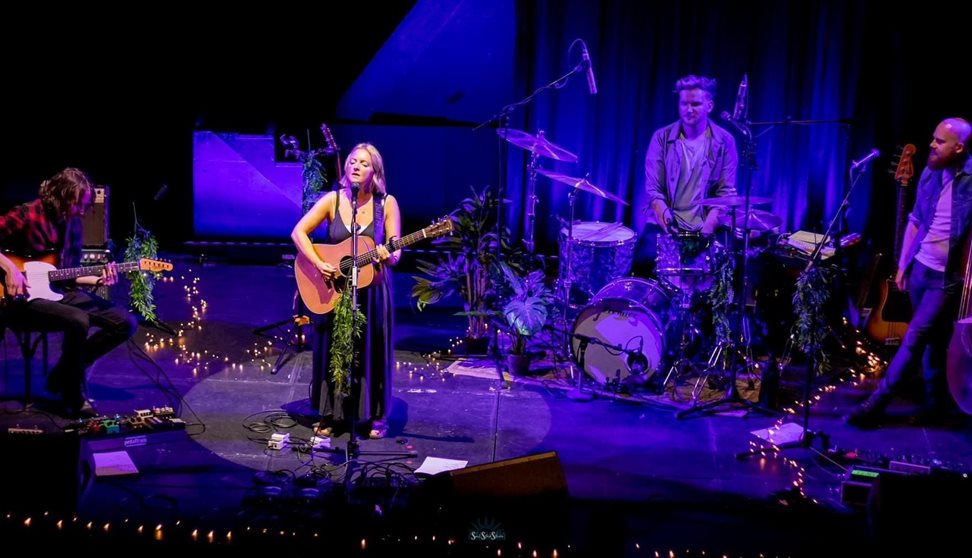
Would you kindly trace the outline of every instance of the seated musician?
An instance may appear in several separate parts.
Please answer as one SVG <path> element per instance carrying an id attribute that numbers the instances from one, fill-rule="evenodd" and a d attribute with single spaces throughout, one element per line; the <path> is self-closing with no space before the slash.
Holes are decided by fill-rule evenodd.
<path id="1" fill-rule="evenodd" d="M 40 184 L 39 199 L 17 206 L 0 216 L 0 245 L 8 254 L 0 253 L 0 269 L 3 273 L 4 301 L 7 316 L 29 330 L 63 331 L 62 355 L 49 373 L 46 385 L 47 391 L 60 395 L 64 403 L 63 415 L 70 418 L 92 417 L 97 414 L 84 394 L 86 370 L 100 357 L 132 337 L 138 322 L 127 310 L 92 293 L 96 286 L 113 284 L 119 279 L 115 263 L 106 265 L 101 275 L 82 277 L 60 285 L 64 297 L 57 301 L 36 297 L 28 301 L 31 295 L 31 284 L 23 272 L 23 262 L 39 255 L 53 255 L 60 267 L 78 267 L 81 259 L 82 217 L 92 200 L 93 185 L 86 173 L 74 168 L 66 168 Z M 88 336 L 92 325 L 98 330 Z"/>
<path id="2" fill-rule="evenodd" d="M 699 202 L 706 198 L 732 196 L 736 194 L 735 186 L 738 158 L 734 137 L 727 131 L 708 118 L 714 107 L 716 80 L 702 76 L 688 75 L 678 80 L 675 85 L 678 102 L 679 120 L 655 131 L 650 142 L 645 159 L 646 188 L 651 211 L 645 229 L 639 239 L 635 264 L 636 273 L 652 274 L 657 253 L 657 237 L 660 232 L 671 234 L 684 233 L 697 233 L 706 237 L 711 236 L 719 225 L 725 209 L 717 206 L 704 206 Z"/>

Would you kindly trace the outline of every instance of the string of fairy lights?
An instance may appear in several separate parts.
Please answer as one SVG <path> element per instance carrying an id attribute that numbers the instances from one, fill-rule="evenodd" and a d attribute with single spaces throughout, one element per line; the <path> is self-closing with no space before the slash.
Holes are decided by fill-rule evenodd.
<path id="1" fill-rule="evenodd" d="M 181 520 L 148 524 L 124 518 L 116 522 L 83 521 L 78 515 L 64 518 L 51 511 L 31 515 L 5 514 L 3 530 L 50 531 L 73 535 L 122 536 L 156 542 L 174 541 L 204 545 L 241 545 L 244 541 L 281 540 L 309 542 L 323 541 L 325 534 L 315 530 L 304 531 L 250 526 L 234 529 L 218 529 L 188 524 Z M 193 378 L 219 369 L 242 372 L 245 368 L 254 366 L 263 372 L 272 369 L 280 341 L 293 342 L 278 336 L 272 339 L 256 341 L 236 355 L 194 346 L 204 327 L 208 304 L 201 294 L 201 279 L 189 267 L 183 275 L 159 278 L 160 282 L 173 283 L 178 280 L 182 283 L 182 295 L 191 312 L 189 319 L 179 324 L 174 335 L 148 332 L 144 345 L 146 352 L 167 355 L 172 351 L 175 365 L 192 367 Z M 814 405 L 826 394 L 835 390 L 838 385 L 828 384 L 816 388 L 807 402 L 800 400 L 783 410 L 785 415 L 768 429 L 767 440 L 751 440 L 751 449 L 761 458 L 778 458 L 793 471 L 793 488 L 803 497 L 816 504 L 821 502 L 807 497 L 804 490 L 807 474 L 799 461 L 784 456 L 775 440 L 782 435 L 783 425 L 803 413 L 805 404 Z M 395 368 L 418 382 L 439 380 L 443 382 L 450 378 L 449 367 L 463 356 L 464 337 L 460 336 L 448 339 L 446 348 L 426 353 L 409 353 L 395 362 Z M 466 556 L 470 549 L 468 541 L 424 533 L 409 536 L 381 535 L 359 538 L 355 546 L 363 556 L 380 549 L 415 547 L 422 550 L 437 549 L 448 555 L 458 552 Z M 481 555 L 546 557 L 559 558 L 562 551 L 556 548 L 528 548 L 523 542 L 494 541 L 475 547 Z M 849 379 L 839 381 L 858 385 L 883 371 L 887 363 L 864 343 L 858 341 L 853 351 L 864 364 L 857 370 L 850 370 Z M 630 546 L 636 553 L 654 557 L 723 556 L 728 558 L 729 554 L 707 550 L 660 550 L 642 542 L 632 541 Z M 733 552 L 730 556 L 780 556 L 760 552 L 744 555 Z M 304 342 L 304 332 L 298 328 L 299 344 Z M 569 554 L 571 549 L 568 544 L 562 550 Z"/>
<path id="2" fill-rule="evenodd" d="M 822 400 L 825 394 L 833 393 L 840 385 L 849 385 L 855 388 L 861 388 L 868 379 L 879 377 L 889 364 L 865 341 L 866 336 L 858 328 L 852 328 L 845 316 L 843 326 L 853 333 L 853 351 L 859 366 L 851 366 L 845 375 L 837 378 L 835 382 L 816 386 L 806 399 L 798 398 L 793 405 L 783 408 L 783 416 L 767 429 L 766 439 L 750 439 L 750 451 L 761 459 L 778 458 L 791 470 L 794 476 L 792 488 L 799 497 L 818 505 L 822 502 L 808 496 L 805 490 L 807 471 L 804 465 L 796 459 L 786 457 L 782 451 L 782 445 L 790 442 L 790 436 L 784 429 L 785 425 L 793 422 L 809 410 L 806 406 L 811 408 Z M 839 346 L 840 351 L 849 351 L 850 347 L 842 340 Z"/>

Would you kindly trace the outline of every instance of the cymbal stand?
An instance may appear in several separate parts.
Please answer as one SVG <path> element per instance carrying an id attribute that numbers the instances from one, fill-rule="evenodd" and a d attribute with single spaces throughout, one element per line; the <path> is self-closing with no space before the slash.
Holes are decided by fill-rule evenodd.
<path id="1" fill-rule="evenodd" d="M 572 379 L 576 384 L 575 388 L 568 392 L 568 397 L 573 400 L 580 401 L 588 401 L 594 398 L 590 392 L 584 391 L 583 380 L 585 372 L 583 362 L 579 363 L 580 368 L 576 370 L 571 362 L 571 347 L 570 328 L 568 324 L 568 313 L 570 302 L 570 296 L 572 284 L 572 247 L 574 216 L 574 212 L 577 189 L 573 188 L 568 195 L 569 214 L 565 261 L 563 266 L 565 277 L 561 280 L 562 298 L 562 319 L 564 326 L 561 348 L 562 354 L 568 363 Z"/>
<path id="2" fill-rule="evenodd" d="M 534 239 L 534 230 L 536 214 L 536 206 L 538 199 L 536 192 L 536 184 L 537 170 L 539 155 L 535 152 L 531 152 L 529 167 L 529 175 L 527 185 L 527 194 L 526 199 L 527 207 L 525 217 L 523 242 L 530 254 L 533 254 L 535 246 Z M 543 138 L 543 132 L 541 129 L 538 133 L 539 137 Z"/>
<path id="3" fill-rule="evenodd" d="M 752 176 L 756 166 L 755 157 L 755 141 L 746 121 L 731 121 L 744 138 L 742 152 L 748 168 L 745 192 L 743 223 L 743 244 L 741 264 L 737 270 L 741 286 L 737 293 L 742 293 L 742 300 L 736 302 L 736 326 L 739 337 L 737 341 L 720 341 L 714 349 L 710 357 L 708 370 L 712 370 L 721 360 L 723 371 L 728 368 L 728 378 L 723 399 L 680 411 L 675 417 L 682 418 L 693 413 L 704 413 L 717 412 L 719 407 L 726 405 L 737 407 L 750 411 L 757 411 L 767 415 L 776 415 L 775 411 L 743 398 L 739 393 L 737 385 L 737 369 L 734 361 L 737 356 L 747 371 L 752 367 L 753 360 L 751 353 L 746 300 L 745 299 L 748 287 L 747 266 L 749 243 L 749 218 Z M 731 224 L 735 232 L 737 214 L 733 206 Z M 730 257 L 734 257 L 739 250 L 729 250 Z M 734 235 L 730 235 L 731 242 L 735 244 Z"/>

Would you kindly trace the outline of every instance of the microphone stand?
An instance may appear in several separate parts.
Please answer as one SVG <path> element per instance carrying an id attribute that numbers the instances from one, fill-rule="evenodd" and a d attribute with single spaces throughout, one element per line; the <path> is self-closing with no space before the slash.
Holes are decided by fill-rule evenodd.
<path id="1" fill-rule="evenodd" d="M 816 327 L 811 327 L 809 352 L 802 404 L 803 404 L 802 429 L 800 438 L 792 442 L 776 444 L 769 448 L 752 449 L 745 452 L 737 453 L 736 458 L 742 460 L 749 456 L 758 454 L 763 456 L 767 452 L 778 453 L 791 448 L 803 448 L 812 450 L 822 456 L 831 448 L 830 436 L 822 431 L 814 431 L 809 428 L 811 394 L 813 382 L 821 340 L 821 333 Z M 851 185 L 822 237 L 815 247 L 804 270 L 803 275 L 809 274 L 817 268 L 823 260 L 822 256 L 823 250 L 836 224 L 843 219 L 854 189 L 861 175 L 854 176 L 855 167 L 849 170 Z M 821 451 L 813 448 L 813 441 L 817 438 L 821 439 Z M 839 241 L 834 246 L 835 251 L 832 257 L 838 258 L 840 249 Z M 811 324 L 816 324 L 818 316 L 814 315 L 811 319 Z"/>
<path id="2" fill-rule="evenodd" d="M 362 452 L 357 438 L 358 407 L 363 398 L 363 385 L 362 378 L 354 373 L 354 359 L 350 359 L 348 365 L 348 376 L 350 384 L 350 409 L 346 418 L 349 428 L 349 438 L 345 448 L 345 471 L 344 482 L 345 494 L 350 504 L 351 500 L 351 484 L 355 464 L 361 455 L 376 455 L 410 457 L 416 457 L 417 453 L 401 452 L 380 452 L 374 451 Z M 358 307 L 358 282 L 359 268 L 358 263 L 359 248 L 358 244 L 359 236 L 359 228 L 357 223 L 358 203 L 358 194 L 360 187 L 356 182 L 351 184 L 351 267 L 349 279 L 352 312 L 356 311 Z"/>
<path id="3" fill-rule="evenodd" d="M 741 264 L 739 269 L 740 293 L 742 300 L 736 303 L 737 327 L 739 338 L 738 345 L 734 342 L 719 342 L 709 359 L 709 368 L 713 367 L 720 359 L 729 366 L 728 384 L 722 399 L 680 411 L 676 414 L 676 418 L 683 418 L 690 414 L 715 412 L 722 405 L 738 406 L 749 411 L 757 411 L 767 415 L 775 415 L 775 411 L 743 398 L 739 393 L 737 385 L 737 367 L 733 361 L 733 353 L 741 359 L 741 365 L 749 368 L 752 364 L 748 318 L 746 314 L 746 299 L 748 289 L 747 264 L 749 253 L 749 220 L 752 176 L 756 168 L 756 149 L 755 140 L 747 121 L 725 118 L 743 137 L 742 158 L 747 169 L 744 199 L 744 209 L 742 229 L 743 244 Z M 732 229 L 730 239 L 735 236 L 736 218 L 735 207 L 733 210 Z M 730 257 L 734 257 L 734 253 L 730 250 Z M 728 113 L 723 113 L 724 119 Z"/>
<path id="4" fill-rule="evenodd" d="M 542 92 L 551 89 L 560 89 L 566 85 L 570 77 L 586 70 L 586 63 L 582 60 L 567 73 L 536 89 L 527 96 L 520 100 L 503 106 L 498 112 L 472 129 L 474 132 L 493 123 L 497 123 L 500 161 L 500 175 L 497 202 L 497 213 L 495 229 L 496 233 L 496 262 L 502 262 L 502 253 L 503 209 L 508 170 L 506 166 L 509 123 L 511 115 L 516 108 L 527 105 Z M 583 366 L 578 374 L 578 387 L 571 391 L 579 400 L 586 400 L 592 398 L 582 393 L 581 389 Z M 498 331 L 493 327 L 493 354 L 499 368 L 499 354 Z M 534 186 L 531 182 L 528 186 L 527 199 L 532 208 L 535 204 Z M 569 360 L 569 353 L 566 349 L 568 342 L 566 335 L 563 340 L 564 357 Z M 532 222 L 530 226 L 529 252 L 533 255 Z M 531 164 L 531 173 L 535 176 L 535 164 Z M 574 375 L 574 370 L 571 365 L 569 374 Z M 566 307 L 564 311 L 565 327 L 566 331 Z M 573 198 L 571 198 L 571 208 L 573 208 Z"/>

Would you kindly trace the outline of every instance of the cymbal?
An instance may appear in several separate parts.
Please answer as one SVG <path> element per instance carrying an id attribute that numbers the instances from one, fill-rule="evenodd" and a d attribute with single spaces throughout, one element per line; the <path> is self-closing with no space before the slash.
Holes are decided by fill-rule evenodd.
<path id="1" fill-rule="evenodd" d="M 567 184 L 579 190 L 585 191 L 616 202 L 628 206 L 628 202 L 616 195 L 602 189 L 589 182 L 586 178 L 578 178 L 542 169 L 537 169 L 537 172 L 550 178 L 555 181 Z"/>
<path id="2" fill-rule="evenodd" d="M 707 198 L 703 199 L 699 202 L 701 205 L 714 206 L 723 206 L 727 207 L 736 206 L 745 206 L 745 196 L 736 196 L 728 196 L 713 198 Z M 750 205 L 766 204 L 771 203 L 772 199 L 764 197 L 750 196 L 749 201 Z"/>
<path id="3" fill-rule="evenodd" d="M 499 128 L 496 133 L 510 143 L 516 146 L 545 157 L 560 161 L 572 162 L 576 162 L 578 159 L 576 155 L 548 141 L 543 135 L 542 131 L 536 136 L 520 130 Z"/>
<path id="4" fill-rule="evenodd" d="M 746 228 L 750 230 L 761 231 L 767 231 L 779 227 L 782 223 L 782 219 L 774 214 L 767 211 L 751 208 L 749 212 L 749 218 L 744 222 L 741 212 L 736 217 L 736 229 Z M 722 215 L 721 222 L 726 225 L 732 226 L 732 210 Z"/>

